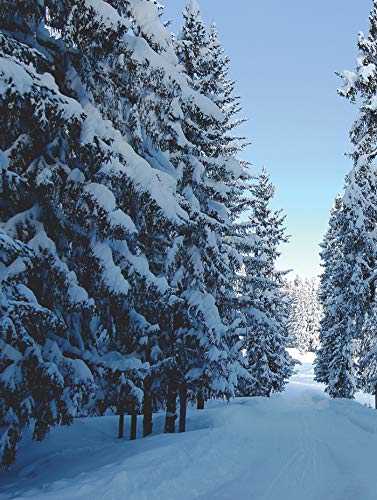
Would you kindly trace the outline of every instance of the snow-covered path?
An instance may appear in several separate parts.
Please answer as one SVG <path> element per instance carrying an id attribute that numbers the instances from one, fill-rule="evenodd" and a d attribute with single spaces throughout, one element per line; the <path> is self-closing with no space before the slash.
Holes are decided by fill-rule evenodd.
<path id="1" fill-rule="evenodd" d="M 50 438 L 42 444 L 25 444 L 19 456 L 19 463 L 12 472 L 0 475 L 0 499 L 17 498 L 67 500 L 83 499 L 100 500 L 184 500 L 188 499 L 217 500 L 249 499 L 260 500 L 377 500 L 376 456 L 377 452 L 377 412 L 355 402 L 343 401 L 330 401 L 319 386 L 313 383 L 310 359 L 306 359 L 284 394 L 271 398 L 239 399 L 231 404 L 214 403 L 204 412 L 190 411 L 187 434 L 168 436 L 162 434 L 134 442 L 120 442 L 114 438 L 117 423 L 112 417 L 79 421 L 72 428 L 55 430 Z M 161 428 L 162 418 L 158 422 L 157 428 Z"/>

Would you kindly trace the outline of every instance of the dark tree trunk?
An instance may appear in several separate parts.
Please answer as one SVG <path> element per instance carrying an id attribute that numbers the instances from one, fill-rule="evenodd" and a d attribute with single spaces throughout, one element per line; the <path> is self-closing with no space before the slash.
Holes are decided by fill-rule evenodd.
<path id="1" fill-rule="evenodd" d="M 175 383 L 168 383 L 168 389 L 166 406 L 165 429 L 165 433 L 174 433 L 175 431 L 176 409 L 177 389 Z"/>
<path id="2" fill-rule="evenodd" d="M 205 403 L 203 391 L 200 390 L 197 395 L 197 409 L 199 410 L 203 410 L 205 406 Z"/>
<path id="3" fill-rule="evenodd" d="M 130 440 L 135 440 L 137 436 L 137 412 L 135 411 L 133 411 L 131 415 L 131 427 L 130 436 Z"/>
<path id="4" fill-rule="evenodd" d="M 377 409 L 377 385 L 376 383 L 375 390 L 375 409 Z"/>
<path id="5" fill-rule="evenodd" d="M 179 390 L 180 413 L 179 416 L 179 432 L 181 433 L 186 431 L 186 424 L 187 402 L 187 385 L 185 384 L 181 384 Z"/>
<path id="6" fill-rule="evenodd" d="M 143 413 L 143 436 L 145 437 L 152 434 L 153 426 L 153 404 L 151 390 L 151 379 L 147 376 L 144 381 L 144 390 Z"/>
<path id="7" fill-rule="evenodd" d="M 119 415 L 118 432 L 118 438 L 120 439 L 124 437 L 124 421 L 125 421 L 124 417 L 124 413 L 120 413 Z"/>

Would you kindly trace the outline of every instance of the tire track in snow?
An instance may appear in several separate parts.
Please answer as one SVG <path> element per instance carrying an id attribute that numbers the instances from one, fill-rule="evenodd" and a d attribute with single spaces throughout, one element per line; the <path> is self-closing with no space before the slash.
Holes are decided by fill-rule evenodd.
<path id="1" fill-rule="evenodd" d="M 301 456 L 301 451 L 299 446 L 293 453 L 288 461 L 283 465 L 281 467 L 269 486 L 261 498 L 261 500 L 267 500 L 271 498 L 277 498 L 271 496 L 278 485 L 280 480 L 284 477 L 284 475 L 293 465 Z"/>

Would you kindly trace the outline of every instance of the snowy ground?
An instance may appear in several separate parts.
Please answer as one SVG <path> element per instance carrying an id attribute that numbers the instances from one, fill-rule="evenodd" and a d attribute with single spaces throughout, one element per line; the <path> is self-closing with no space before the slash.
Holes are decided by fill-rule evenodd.
<path id="1" fill-rule="evenodd" d="M 189 499 L 212 500 L 377 500 L 376 462 L 377 444 L 377 412 L 356 402 L 342 401 L 330 401 L 319 386 L 312 381 L 311 355 L 300 356 L 303 363 L 284 394 L 271 398 L 239 399 L 230 404 L 212 403 L 207 410 L 200 412 L 193 410 L 189 412 L 188 433 L 181 435 L 166 435 L 160 434 L 133 442 L 119 441 L 115 438 L 116 420 L 110 417 L 78 421 L 72 428 L 57 429 L 41 444 L 24 442 L 17 463 L 13 471 L 0 475 L 0 500 L 14 498 L 68 500 L 82 499 L 99 500 L 184 500 Z M 158 420 L 157 431 L 161 431 L 162 417 Z"/>

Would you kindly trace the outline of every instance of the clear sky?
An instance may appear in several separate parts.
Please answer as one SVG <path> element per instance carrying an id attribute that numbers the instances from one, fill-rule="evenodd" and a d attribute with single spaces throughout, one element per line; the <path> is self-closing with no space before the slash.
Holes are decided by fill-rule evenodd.
<path id="1" fill-rule="evenodd" d="M 367 29 L 371 0 L 199 0 L 203 16 L 207 22 L 216 21 L 225 48 L 232 61 L 233 78 L 237 81 L 239 94 L 242 98 L 245 117 L 249 120 L 243 131 L 253 142 L 247 153 L 247 158 L 257 167 L 265 166 L 269 171 L 277 187 L 276 204 L 285 210 L 291 242 L 283 248 L 282 266 L 304 276 L 313 276 L 319 273 L 318 245 L 326 229 L 330 209 L 335 196 L 342 188 L 344 177 L 351 167 L 351 162 L 343 153 L 350 151 L 348 132 L 357 111 L 347 101 L 337 96 L 336 90 L 340 82 L 334 71 L 353 68 L 355 64 L 357 33 Z M 185 0 L 165 0 L 166 14 L 176 28 Z"/>

